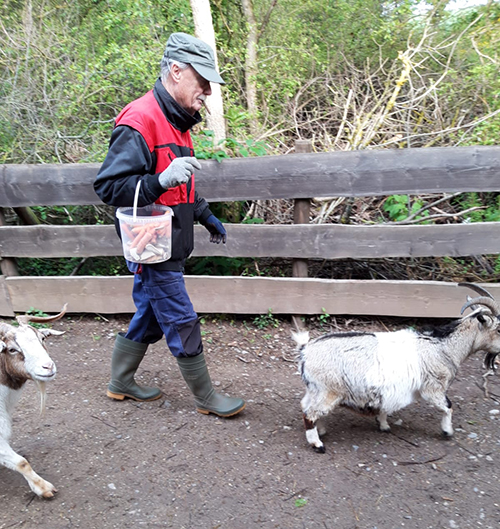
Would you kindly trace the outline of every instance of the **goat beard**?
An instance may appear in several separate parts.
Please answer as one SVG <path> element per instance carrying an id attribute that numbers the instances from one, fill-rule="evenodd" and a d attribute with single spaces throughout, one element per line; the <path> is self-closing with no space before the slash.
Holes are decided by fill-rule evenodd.
<path id="1" fill-rule="evenodd" d="M 44 417 L 46 406 L 46 382 L 38 380 L 34 380 L 40 395 L 40 415 Z"/>

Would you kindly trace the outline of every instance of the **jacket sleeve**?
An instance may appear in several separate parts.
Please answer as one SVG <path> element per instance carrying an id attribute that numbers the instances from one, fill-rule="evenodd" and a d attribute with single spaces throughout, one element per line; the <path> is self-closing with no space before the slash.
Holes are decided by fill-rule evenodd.
<path id="1" fill-rule="evenodd" d="M 194 219 L 204 225 L 205 225 L 207 219 L 212 213 L 206 200 L 198 195 L 197 191 L 195 191 L 194 214 Z"/>
<path id="2" fill-rule="evenodd" d="M 156 162 L 154 154 L 150 152 L 145 140 L 139 132 L 130 127 L 123 125 L 115 128 L 111 136 L 108 152 L 94 183 L 95 192 L 104 203 L 117 207 L 126 206 L 132 206 L 137 184 L 140 180 L 141 184 L 137 206 L 141 207 L 155 202 L 165 190 L 161 187 L 158 180 L 159 174 L 153 173 Z"/>

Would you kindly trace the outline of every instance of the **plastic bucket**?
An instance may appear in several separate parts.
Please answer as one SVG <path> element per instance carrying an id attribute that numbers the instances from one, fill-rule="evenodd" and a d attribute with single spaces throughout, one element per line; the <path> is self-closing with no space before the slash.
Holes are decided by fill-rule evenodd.
<path id="1" fill-rule="evenodd" d="M 145 263 L 150 264 L 162 262 L 168 260 L 171 255 L 171 219 L 173 215 L 172 209 L 162 205 L 153 204 L 143 207 L 119 207 L 116 213 L 120 225 L 124 257 L 128 260 L 137 263 Z"/>

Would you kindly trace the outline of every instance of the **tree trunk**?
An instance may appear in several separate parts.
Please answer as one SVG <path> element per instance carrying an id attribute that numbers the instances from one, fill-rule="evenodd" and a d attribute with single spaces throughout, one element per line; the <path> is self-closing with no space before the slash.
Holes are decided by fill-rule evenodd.
<path id="1" fill-rule="evenodd" d="M 195 36 L 211 46 L 214 51 L 217 70 L 218 70 L 217 52 L 211 12 L 209 0 L 190 0 L 195 28 Z M 211 83 L 212 95 L 207 98 L 207 106 L 210 110 L 210 114 L 207 113 L 206 117 L 207 129 L 212 130 L 214 134 L 214 144 L 217 146 L 220 142 L 226 138 L 226 129 L 225 124 L 222 94 L 220 85 L 216 83 Z"/>
<path id="2" fill-rule="evenodd" d="M 30 207 L 14 207 L 13 209 L 14 211 L 25 225 L 37 225 L 41 223 L 38 218 L 35 214 Z"/>
<path id="3" fill-rule="evenodd" d="M 248 27 L 247 48 L 247 52 L 245 60 L 245 80 L 246 86 L 247 106 L 250 117 L 250 131 L 252 136 L 257 136 L 259 132 L 259 125 L 257 113 L 257 83 L 256 79 L 257 73 L 257 54 L 258 32 L 257 25 L 254 14 L 252 0 L 242 0 L 242 6 Z"/>

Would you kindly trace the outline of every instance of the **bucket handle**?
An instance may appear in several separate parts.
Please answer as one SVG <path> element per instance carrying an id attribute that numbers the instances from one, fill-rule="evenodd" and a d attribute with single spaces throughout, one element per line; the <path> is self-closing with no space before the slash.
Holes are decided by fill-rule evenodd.
<path id="1" fill-rule="evenodd" d="M 137 218 L 137 208 L 139 193 L 140 188 L 141 184 L 141 180 L 139 180 L 136 186 L 134 198 L 133 207 L 133 222 L 136 222 Z"/>

